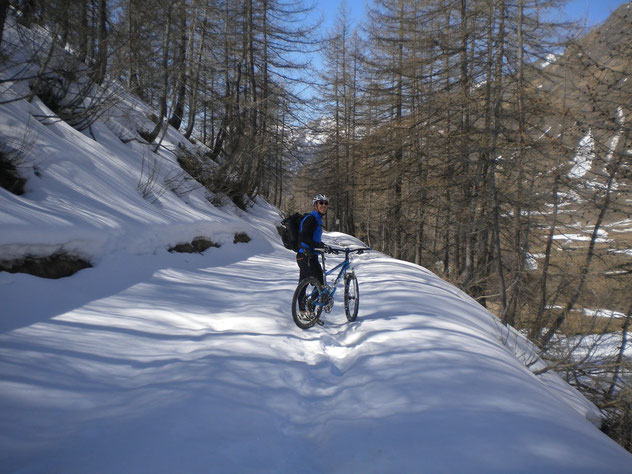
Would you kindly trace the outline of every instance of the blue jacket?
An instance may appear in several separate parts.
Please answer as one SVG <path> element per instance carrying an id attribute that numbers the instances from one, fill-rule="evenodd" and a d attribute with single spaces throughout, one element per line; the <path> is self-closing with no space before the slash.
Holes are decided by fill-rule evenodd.
<path id="1" fill-rule="evenodd" d="M 315 210 L 302 219 L 299 228 L 299 248 L 298 253 L 313 253 L 318 249 L 323 249 L 324 245 L 322 242 L 322 216 Z"/>

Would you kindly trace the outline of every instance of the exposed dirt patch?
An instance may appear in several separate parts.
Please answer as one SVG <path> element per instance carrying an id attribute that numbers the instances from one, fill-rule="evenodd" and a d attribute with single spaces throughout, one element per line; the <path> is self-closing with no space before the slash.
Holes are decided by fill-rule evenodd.
<path id="1" fill-rule="evenodd" d="M 211 247 L 219 248 L 220 244 L 215 243 L 203 237 L 196 237 L 192 242 L 188 243 L 178 244 L 174 246 L 169 248 L 169 252 L 186 253 L 201 253 Z"/>
<path id="2" fill-rule="evenodd" d="M 241 232 L 237 232 L 239 233 L 235 233 L 233 243 L 237 244 L 238 243 L 247 243 L 251 241 L 251 239 L 248 235 L 248 234 Z"/>
<path id="3" fill-rule="evenodd" d="M 15 165 L 5 152 L 0 151 L 0 187 L 1 187 L 16 195 L 24 195 L 26 180 L 21 178 Z"/>
<path id="4" fill-rule="evenodd" d="M 0 271 L 6 271 L 10 273 L 25 273 L 44 278 L 57 279 L 70 276 L 83 269 L 93 267 L 90 262 L 77 256 L 60 251 L 46 257 L 27 256 L 11 260 L 0 260 Z"/>

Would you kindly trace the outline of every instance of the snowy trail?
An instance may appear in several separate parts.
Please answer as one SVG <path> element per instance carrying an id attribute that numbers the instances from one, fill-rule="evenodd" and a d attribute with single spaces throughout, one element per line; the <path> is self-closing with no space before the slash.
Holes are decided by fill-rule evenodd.
<path id="1" fill-rule="evenodd" d="M 203 255 L 117 256 L 61 282 L 0 273 L 0 291 L 9 308 L 25 307 L 33 322 L 20 327 L 12 317 L 0 337 L 0 463 L 7 472 L 328 472 L 455 472 L 474 465 L 479 472 L 531 471 L 622 472 L 630 457 L 534 377 L 500 342 L 493 318 L 474 302 L 424 269 L 372 253 L 357 259 L 361 298 L 359 321 L 348 325 L 339 301 L 331 314 L 323 316 L 326 326 L 303 331 L 295 327 L 287 311 L 297 275 L 293 255 L 281 249 L 261 254 L 249 253 L 237 245 L 232 249 L 210 249 Z M 55 299 L 37 301 L 52 291 Z"/>

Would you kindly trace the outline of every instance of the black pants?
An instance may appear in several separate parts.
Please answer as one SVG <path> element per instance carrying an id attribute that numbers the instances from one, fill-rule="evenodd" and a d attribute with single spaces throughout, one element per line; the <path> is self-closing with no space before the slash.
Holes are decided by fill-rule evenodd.
<path id="1" fill-rule="evenodd" d="M 300 270 L 299 278 L 299 282 L 306 278 L 314 276 L 322 285 L 324 281 L 322 268 L 318 260 L 318 255 L 313 254 L 309 255 L 302 253 L 297 253 L 296 259 Z M 305 309 L 305 305 L 304 301 L 306 288 L 303 288 L 301 292 L 298 296 L 299 308 L 301 311 Z"/>

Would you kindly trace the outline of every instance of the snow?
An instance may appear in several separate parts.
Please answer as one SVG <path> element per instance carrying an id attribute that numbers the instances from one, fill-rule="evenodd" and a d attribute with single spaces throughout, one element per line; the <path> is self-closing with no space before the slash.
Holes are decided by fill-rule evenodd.
<path id="1" fill-rule="evenodd" d="M 546 254 L 536 254 L 528 253 L 526 259 L 526 264 L 528 269 L 531 270 L 537 270 L 538 266 L 538 260 L 544 258 Z"/>
<path id="2" fill-rule="evenodd" d="M 569 178 L 579 179 L 584 177 L 591 169 L 595 156 L 595 144 L 591 129 L 587 134 L 582 138 L 578 144 L 576 154 L 572 162 L 573 165 L 568 174 Z M 607 167 L 610 162 L 618 146 L 619 141 L 623 133 L 623 127 L 626 120 L 623 109 L 620 105 L 616 110 L 615 115 L 615 121 L 621 127 L 608 142 L 608 149 L 603 164 L 603 171 L 605 177 L 609 175 Z M 597 189 L 605 189 L 605 184 L 595 181 L 587 181 L 584 185 L 590 188 Z M 614 181 L 611 186 L 616 190 L 620 186 Z"/>
<path id="3" fill-rule="evenodd" d="M 572 347 L 576 348 L 575 356 L 583 360 L 591 362 L 603 361 L 608 359 L 612 360 L 616 358 L 619 354 L 621 346 L 621 334 L 610 333 L 601 335 L 588 335 L 572 337 L 566 342 Z M 624 354 L 626 358 L 632 356 L 632 350 L 628 346 Z"/>
<path id="4" fill-rule="evenodd" d="M 594 310 L 585 308 L 583 311 L 585 315 L 594 317 L 613 318 L 626 318 L 626 314 L 616 311 L 612 310 L 598 309 Z"/>
<path id="5" fill-rule="evenodd" d="M 579 241 L 590 241 L 592 237 L 592 231 L 588 229 L 583 233 L 575 233 L 577 234 L 569 233 L 557 234 L 552 238 L 555 240 L 563 240 L 568 242 Z M 607 238 L 607 233 L 604 229 L 599 229 L 596 236 L 595 242 L 600 243 L 607 243 L 612 241 Z"/>
<path id="6" fill-rule="evenodd" d="M 628 255 L 632 256 L 632 249 L 623 249 L 619 250 L 615 249 L 611 249 L 610 248 L 609 253 L 615 254 L 619 254 Z"/>
<path id="7" fill-rule="evenodd" d="M 0 104 L 0 136 L 32 138 L 20 168 L 28 179 L 27 194 L 18 197 L 0 188 L 0 260 L 29 255 L 45 256 L 61 249 L 87 257 L 94 266 L 57 281 L 0 271 L 0 465 L 3 472 L 39 473 L 308 472 L 630 472 L 632 456 L 598 430 L 599 414 L 594 406 L 552 372 L 537 377 L 525 366 L 543 367 L 530 343 L 460 291 L 424 268 L 371 251 L 355 259 L 361 299 L 358 321 L 347 324 L 340 300 L 323 325 L 303 332 L 293 324 L 288 308 L 298 273 L 293 253 L 282 247 L 275 226 L 281 220 L 278 211 L 260 199 L 246 213 L 230 204 L 214 208 L 207 191 L 197 187 L 183 194 L 170 191 L 164 179 L 178 172 L 174 149 L 192 146 L 171 128 L 158 154 L 139 142 L 122 143 L 120 135 L 133 136 L 145 119 L 143 106 L 129 96 L 84 134 L 61 122 L 45 125 L 32 118 L 34 110 L 50 113 L 40 101 Z M 199 254 L 169 253 L 168 247 L 202 236 L 222 245 Z M 139 190 L 143 162 L 153 158 L 159 167 L 151 200 L 143 199 Z M 357 239 L 329 232 L 324 239 L 336 245 L 359 245 Z M 245 232 L 253 239 L 248 243 L 232 243 L 236 232 Z"/>
<path id="8" fill-rule="evenodd" d="M 62 280 L 44 280 L 26 275 L 1 274 L 0 292 L 11 317 L 4 320 L 0 342 L 2 465 L 31 472 L 393 472 L 397 471 L 544 472 L 625 472 L 631 457 L 585 420 L 596 415 L 592 406 L 556 376 L 550 381 L 531 375 L 515 353 L 523 354 L 517 343 L 502 344 L 498 322 L 478 304 L 424 269 L 373 252 L 356 260 L 361 294 L 361 310 L 358 322 L 347 324 L 340 304 L 326 319 L 325 327 L 302 331 L 293 325 L 287 309 L 296 276 L 291 253 L 277 246 L 263 253 L 245 243 L 228 248 L 210 249 L 203 255 L 111 255 L 96 267 Z M 342 242 L 341 235 L 327 240 Z"/>
<path id="9" fill-rule="evenodd" d="M 549 126 L 540 136 L 537 141 L 539 141 L 541 140 L 551 131 L 552 127 L 553 126 Z M 542 86 L 538 86 L 539 89 Z"/>
<path id="10" fill-rule="evenodd" d="M 613 232 L 617 232 L 621 233 L 632 232 L 632 218 L 627 218 L 622 220 L 614 222 L 604 225 L 604 227 L 608 227 Z"/>
<path id="11" fill-rule="evenodd" d="M 592 135 L 592 131 L 589 131 L 585 137 L 581 139 L 578 145 L 576 154 L 573 160 L 574 164 L 568 174 L 569 177 L 577 179 L 583 177 L 591 168 L 595 156 L 594 145 L 594 139 Z"/>
<path id="12" fill-rule="evenodd" d="M 541 66 L 543 69 L 547 67 L 551 64 L 556 62 L 558 58 L 557 54 L 549 53 L 549 55 L 548 53 L 543 61 Z"/>
<path id="13" fill-rule="evenodd" d="M 620 105 L 616 112 L 616 121 L 621 127 L 611 139 L 608 145 L 608 151 L 606 157 L 606 162 L 604 165 L 604 171 L 608 176 L 607 164 L 611 162 L 614 154 L 616 150 L 620 139 L 624 132 L 623 128 L 625 123 L 625 117 L 623 109 Z"/>

